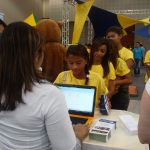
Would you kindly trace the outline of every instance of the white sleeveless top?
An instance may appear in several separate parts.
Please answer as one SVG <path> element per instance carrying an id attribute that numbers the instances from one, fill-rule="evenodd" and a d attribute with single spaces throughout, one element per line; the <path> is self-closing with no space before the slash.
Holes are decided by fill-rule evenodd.
<path id="1" fill-rule="evenodd" d="M 64 97 L 62 93 L 58 89 L 52 85 L 48 83 L 41 83 L 43 84 L 36 83 L 33 88 L 32 92 L 28 92 L 25 94 L 23 94 L 23 100 L 26 104 L 19 104 L 15 111 L 4 112 L 0 112 L 0 150 L 69 150 L 76 149 L 76 139 L 69 117 Z"/>
<path id="2" fill-rule="evenodd" d="M 150 97 L 150 78 L 147 82 L 145 87 L 148 94 Z"/>

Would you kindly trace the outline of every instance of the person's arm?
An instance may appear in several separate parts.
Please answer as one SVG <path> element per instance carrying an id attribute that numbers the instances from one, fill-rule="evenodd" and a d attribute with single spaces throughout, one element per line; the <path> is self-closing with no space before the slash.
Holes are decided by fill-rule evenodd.
<path id="1" fill-rule="evenodd" d="M 148 90 L 150 91 L 150 87 L 149 85 L 149 89 L 146 90 L 146 89 L 144 90 L 143 95 L 141 100 L 140 109 L 140 114 L 138 126 L 138 134 L 140 142 L 144 144 L 150 144 L 150 119 L 149 120 L 150 112 L 150 96 L 147 91 Z"/>
<path id="2" fill-rule="evenodd" d="M 108 95 L 109 100 L 115 93 L 115 84 L 116 74 L 115 69 L 112 63 L 110 61 L 109 65 L 109 69 L 108 80 L 109 78 L 108 83 L 108 92 L 109 90 L 107 97 Z"/>
<path id="3" fill-rule="evenodd" d="M 83 133 L 79 135 L 78 136 L 79 140 L 78 140 L 76 140 L 76 138 L 70 119 L 65 101 L 65 99 L 62 93 L 57 90 L 57 91 L 50 92 L 51 94 L 50 93 L 48 97 L 49 99 L 49 103 L 47 100 L 47 103 L 43 111 L 45 112 L 44 119 L 45 117 L 45 123 L 48 136 L 53 149 L 60 150 L 77 150 L 77 146 L 79 149 L 81 146 L 79 141 L 80 140 L 81 142 L 86 136 L 88 132 L 86 127 L 80 127 L 79 131 Z M 52 103 L 50 103 L 50 102 L 52 98 L 54 98 Z M 52 94 L 54 95 L 56 96 L 52 96 Z M 84 130 L 84 134 L 83 132 Z"/>
<path id="4" fill-rule="evenodd" d="M 127 51 L 127 56 L 126 63 L 129 69 L 133 69 L 132 68 L 134 64 L 134 58 L 135 54 L 135 50 L 134 48 L 132 53 L 132 51 Z"/>
<path id="5" fill-rule="evenodd" d="M 57 77 L 54 82 L 54 84 L 61 84 L 63 81 L 64 73 L 66 72 L 61 72 Z"/>
<path id="6" fill-rule="evenodd" d="M 107 97 L 108 95 L 109 100 L 115 93 L 115 80 L 109 80 L 108 87 L 108 92 L 109 90 Z"/>
<path id="7" fill-rule="evenodd" d="M 133 69 L 132 68 L 134 64 L 134 60 L 132 59 L 128 59 L 126 62 L 129 69 Z"/>
<path id="8" fill-rule="evenodd" d="M 117 78 L 115 82 L 115 85 L 118 86 L 124 85 L 128 85 L 132 83 L 132 78 L 131 73 L 126 74 L 123 78 Z"/>

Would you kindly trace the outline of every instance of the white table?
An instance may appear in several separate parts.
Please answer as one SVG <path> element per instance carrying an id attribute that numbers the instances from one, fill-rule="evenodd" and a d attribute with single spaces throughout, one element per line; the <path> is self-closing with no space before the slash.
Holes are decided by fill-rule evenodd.
<path id="1" fill-rule="evenodd" d="M 138 123 L 139 115 L 130 112 L 118 110 L 111 110 L 111 112 L 109 116 L 104 116 L 100 114 L 98 110 L 96 110 L 95 115 L 95 120 L 94 118 L 93 125 L 98 119 L 102 118 L 109 119 L 117 121 L 117 128 L 116 130 L 109 141 L 106 143 L 105 143 L 98 141 L 89 139 L 89 137 L 86 138 L 83 143 L 83 150 L 149 150 L 148 145 L 144 144 L 146 145 L 141 144 L 138 138 L 138 135 L 134 135 L 128 132 L 128 130 L 127 130 L 119 119 L 119 116 L 122 115 L 130 115 L 134 117 L 135 121 L 137 121 Z"/>

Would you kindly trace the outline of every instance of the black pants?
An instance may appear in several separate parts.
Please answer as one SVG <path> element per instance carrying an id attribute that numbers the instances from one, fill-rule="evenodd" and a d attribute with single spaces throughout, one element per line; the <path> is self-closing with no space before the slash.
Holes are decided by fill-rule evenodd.
<path id="1" fill-rule="evenodd" d="M 122 86 L 119 88 L 119 92 L 117 94 L 113 95 L 111 99 L 110 99 L 112 107 L 112 109 L 123 110 L 127 110 L 129 105 L 130 99 L 129 93 L 128 90 L 128 86 Z"/>
<path id="2" fill-rule="evenodd" d="M 137 75 L 135 74 L 140 74 L 140 70 L 141 60 L 139 59 L 135 59 L 134 74 Z"/>

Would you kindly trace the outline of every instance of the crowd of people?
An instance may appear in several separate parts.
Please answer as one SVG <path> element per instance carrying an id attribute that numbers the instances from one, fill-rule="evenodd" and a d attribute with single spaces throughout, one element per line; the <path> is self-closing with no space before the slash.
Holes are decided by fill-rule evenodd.
<path id="1" fill-rule="evenodd" d="M 53 84 L 42 74 L 41 68 L 44 58 L 44 46 L 43 48 L 44 39 L 37 28 L 32 27 L 24 22 L 17 22 L 7 25 L 1 21 L 0 24 L 0 32 L 2 33 L 0 37 L 0 149 L 41 149 L 45 150 L 49 149 L 66 150 L 80 150 L 82 141 L 88 134 L 90 126 L 81 124 L 72 125 L 69 117 L 67 108 L 63 94 L 60 92 L 54 84 L 67 84 L 93 86 L 96 86 L 96 102 L 95 107 L 99 107 L 101 95 L 107 95 L 107 99 L 110 109 L 127 110 L 129 105 L 130 99 L 128 87 L 132 82 L 131 70 L 136 63 L 135 72 L 139 72 L 139 64 L 143 53 L 140 48 L 140 43 L 137 43 L 137 47 L 132 51 L 124 47 L 121 42 L 123 36 L 123 32 L 121 28 L 113 26 L 108 29 L 105 37 L 95 37 L 88 52 L 87 49 L 84 45 L 80 44 L 70 45 L 66 52 L 66 59 L 67 69 L 59 73 Z M 148 133 L 145 133 L 150 124 L 150 123 L 147 119 L 149 114 L 149 102 L 150 90 L 149 86 L 150 82 L 148 81 L 143 97 L 141 108 L 141 114 L 139 124 L 139 136 L 142 143 L 146 142 L 150 143 L 150 139 Z M 147 80 L 150 74 L 150 54 L 148 50 L 144 61 L 147 69 Z M 140 52 L 142 54 L 136 54 Z M 145 124 L 144 128 L 142 124 Z"/>

